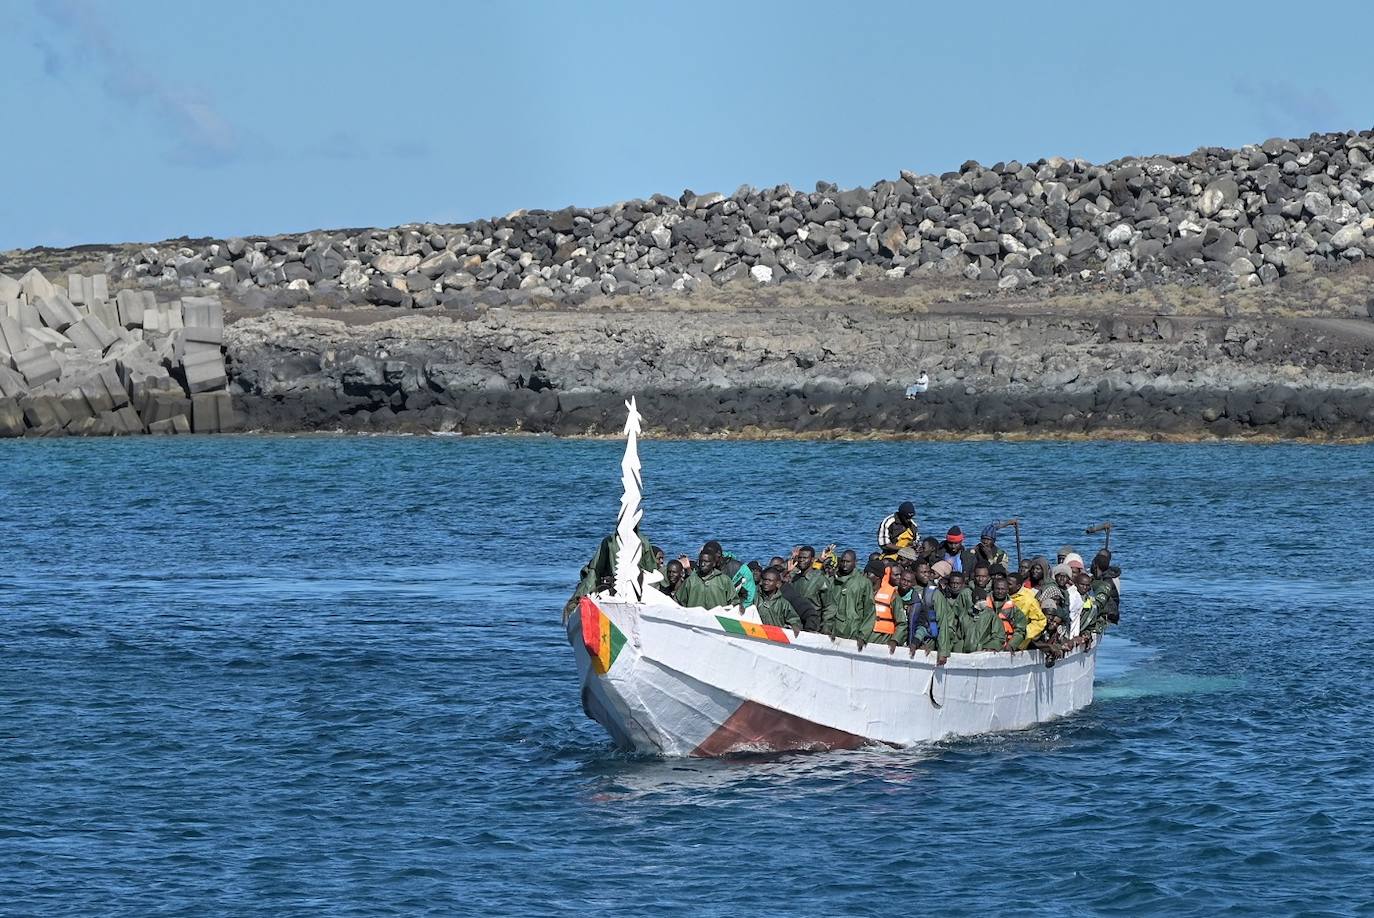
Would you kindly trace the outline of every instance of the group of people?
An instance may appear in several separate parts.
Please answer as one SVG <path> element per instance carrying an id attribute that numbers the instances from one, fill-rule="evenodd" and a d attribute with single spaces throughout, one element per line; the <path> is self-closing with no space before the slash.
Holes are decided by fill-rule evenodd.
<path id="1" fill-rule="evenodd" d="M 858 552 L 830 545 L 818 554 L 811 545 L 800 545 L 762 565 L 757 561 L 743 562 L 713 540 L 705 543 L 694 561 L 684 555 L 670 561 L 645 538 L 641 566 L 662 573 L 656 587 L 686 608 L 755 607 L 763 624 L 822 633 L 836 639 L 855 640 L 860 649 L 870 643 L 935 652 L 940 665 L 953 653 L 1039 649 L 1048 667 L 1073 647 L 1089 645 L 1109 624 L 1119 621 L 1119 570 L 1106 547 L 1096 553 L 1088 565 L 1070 545 L 1060 547 L 1055 564 L 1040 555 L 1015 565 L 997 543 L 998 525 L 990 524 L 971 548 L 959 526 L 950 527 L 943 539 L 920 537 L 913 503 L 904 502 L 878 526 L 876 550 L 869 553 L 861 569 Z M 608 536 L 584 572 L 578 595 L 611 587 L 614 539 Z"/>

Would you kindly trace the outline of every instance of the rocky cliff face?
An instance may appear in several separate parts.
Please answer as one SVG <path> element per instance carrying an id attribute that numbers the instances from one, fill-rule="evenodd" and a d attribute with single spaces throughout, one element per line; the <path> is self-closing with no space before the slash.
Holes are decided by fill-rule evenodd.
<path id="1" fill-rule="evenodd" d="M 773 309 L 721 317 L 663 309 L 597 315 L 493 310 L 472 320 L 414 316 L 362 326 L 276 313 L 238 322 L 225 331 L 241 409 L 253 426 L 284 429 L 520 430 L 566 434 L 614 433 L 622 422 L 625 395 L 641 395 L 651 429 L 660 434 L 953 435 L 975 433 L 1082 434 L 1129 431 L 1143 434 L 1350 437 L 1374 433 L 1374 323 L 1351 320 L 1233 320 L 1200 317 L 1068 318 L 1041 315 L 885 316 L 866 311 L 802 313 Z M 904 398 L 905 389 L 923 369 L 931 376 L 932 390 L 916 399 Z"/>

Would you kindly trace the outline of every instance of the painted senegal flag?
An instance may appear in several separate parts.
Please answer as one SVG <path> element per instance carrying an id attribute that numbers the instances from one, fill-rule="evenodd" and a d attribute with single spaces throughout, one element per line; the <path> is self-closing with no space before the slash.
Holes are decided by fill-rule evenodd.
<path id="1" fill-rule="evenodd" d="M 598 675 L 605 675 L 613 664 L 625 642 L 625 636 L 587 595 L 580 598 L 580 610 L 583 641 L 590 655 L 593 668 Z"/>
<path id="2" fill-rule="evenodd" d="M 717 621 L 726 632 L 733 634 L 763 639 L 784 644 L 791 643 L 782 628 L 734 618 L 720 616 L 716 616 Z"/>

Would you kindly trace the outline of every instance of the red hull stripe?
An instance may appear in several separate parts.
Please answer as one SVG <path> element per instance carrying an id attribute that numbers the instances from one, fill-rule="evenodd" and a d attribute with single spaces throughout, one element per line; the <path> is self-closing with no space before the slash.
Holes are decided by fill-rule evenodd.
<path id="1" fill-rule="evenodd" d="M 776 752 L 794 750 L 851 749 L 870 743 L 864 737 L 817 724 L 803 718 L 746 700 L 731 716 L 692 752 L 694 756 L 710 757 L 747 752 Z"/>

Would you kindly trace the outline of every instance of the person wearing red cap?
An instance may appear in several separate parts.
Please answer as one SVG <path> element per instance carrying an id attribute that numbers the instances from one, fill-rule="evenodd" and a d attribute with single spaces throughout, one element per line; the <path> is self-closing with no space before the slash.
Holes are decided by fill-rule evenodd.
<path id="1" fill-rule="evenodd" d="M 956 525 L 949 528 L 945 539 L 941 544 L 936 553 L 935 561 L 944 561 L 950 564 L 951 570 L 963 572 L 966 577 L 972 574 L 975 563 L 974 553 L 964 547 L 964 536 L 960 527 Z"/>

